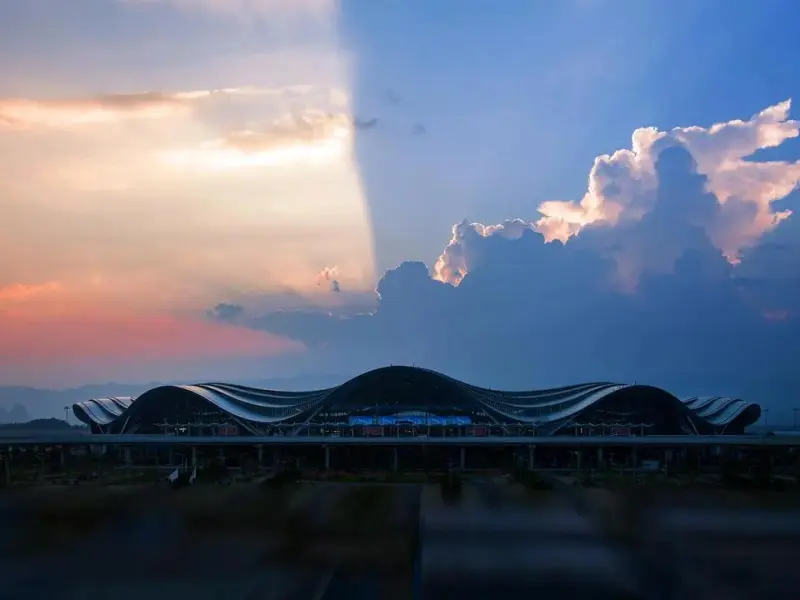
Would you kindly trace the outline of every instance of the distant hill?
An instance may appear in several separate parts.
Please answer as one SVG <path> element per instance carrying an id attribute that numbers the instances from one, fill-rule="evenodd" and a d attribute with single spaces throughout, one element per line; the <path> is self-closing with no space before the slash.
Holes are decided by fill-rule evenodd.
<path id="1" fill-rule="evenodd" d="M 64 407 L 93 397 L 138 395 L 158 384 L 149 384 L 130 385 L 109 383 L 109 384 L 83 386 L 78 388 L 62 390 L 52 390 L 22 387 L 0 387 L 0 423 L 26 422 L 35 419 L 54 417 L 64 417 L 65 412 Z"/>
<path id="2" fill-rule="evenodd" d="M 86 429 L 82 426 L 70 425 L 62 419 L 52 418 L 46 418 L 44 419 L 35 419 L 25 422 L 21 422 L 0 424 L 0 430 L 7 431 L 59 431 L 79 429 Z"/>
<path id="3" fill-rule="evenodd" d="M 13 423 L 21 423 L 29 421 L 30 417 L 25 407 L 18 403 L 15 403 L 11 408 L 6 409 L 0 406 L 0 424 Z"/>
<path id="4" fill-rule="evenodd" d="M 24 387 L 0 386 L 0 423 L 22 423 L 35 419 L 58 417 L 63 421 L 66 407 L 85 399 L 115 396 L 138 396 L 150 389 L 165 384 L 158 382 L 140 384 L 124 384 L 114 383 L 94 384 L 63 390 L 53 390 Z M 303 376 L 230 382 L 248 386 L 290 391 L 299 391 L 332 387 L 348 380 L 347 376 L 321 375 Z"/>

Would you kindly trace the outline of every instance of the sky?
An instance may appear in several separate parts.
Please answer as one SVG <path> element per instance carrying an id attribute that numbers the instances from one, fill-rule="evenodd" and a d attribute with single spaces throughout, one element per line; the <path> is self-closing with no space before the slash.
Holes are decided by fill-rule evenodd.
<path id="1" fill-rule="evenodd" d="M 646 381 L 683 394 L 734 394 L 788 410 L 797 383 L 796 356 L 800 356 L 799 131 L 792 102 L 800 99 L 800 42 L 792 29 L 800 10 L 792 0 L 618 2 L 611 0 L 531 1 L 496 5 L 478 0 L 409 2 L 394 0 L 0 0 L 0 384 L 59 388 L 93 382 L 240 380 L 314 373 L 350 375 L 385 364 L 419 364 L 492 387 L 531 388 L 593 380 Z"/>

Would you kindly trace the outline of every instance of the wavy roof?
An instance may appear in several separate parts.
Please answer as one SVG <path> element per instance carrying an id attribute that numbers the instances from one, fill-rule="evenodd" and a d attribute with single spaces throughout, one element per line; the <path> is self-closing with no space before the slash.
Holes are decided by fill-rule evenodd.
<path id="1" fill-rule="evenodd" d="M 760 406 L 739 399 L 720 397 L 694 397 L 681 400 L 662 389 L 650 386 L 600 382 L 529 391 L 500 391 L 471 385 L 434 371 L 413 367 L 386 367 L 365 373 L 333 388 L 303 392 L 274 391 L 231 384 L 217 383 L 156 387 L 135 399 L 118 397 L 86 400 L 73 405 L 73 412 L 78 419 L 105 431 L 123 432 L 128 424 L 146 420 L 163 421 L 171 411 L 164 409 L 171 403 L 190 402 L 204 404 L 222 411 L 249 432 L 258 433 L 269 425 L 309 421 L 317 412 L 402 411 L 410 410 L 484 412 L 500 424 L 518 423 L 535 425 L 552 433 L 564 426 L 579 421 L 580 414 L 592 407 L 601 407 L 612 398 L 642 404 L 641 409 L 657 410 L 677 421 L 682 419 L 686 432 L 725 428 L 733 423 L 744 426 L 754 423 L 760 416 Z"/>
<path id="2" fill-rule="evenodd" d="M 740 417 L 744 413 L 748 411 L 754 416 L 747 425 L 754 424 L 760 416 L 761 410 L 759 405 L 738 398 L 715 396 L 695 396 L 682 399 L 683 403 L 696 415 L 716 425 L 725 425 Z"/>

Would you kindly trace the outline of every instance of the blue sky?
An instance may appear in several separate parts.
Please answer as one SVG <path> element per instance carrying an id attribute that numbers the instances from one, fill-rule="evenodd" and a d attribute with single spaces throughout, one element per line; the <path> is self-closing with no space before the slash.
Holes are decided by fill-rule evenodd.
<path id="1" fill-rule="evenodd" d="M 726 2 L 573 0 L 545 2 L 342 0 L 74 0 L 70 2 L 0 0 L 0 202 L 5 230 L 0 249 L 8 259 L 0 267 L 1 384 L 65 385 L 102 380 L 235 379 L 314 372 L 350 374 L 384 363 L 416 362 L 493 386 L 534 387 L 592 379 L 646 380 L 682 392 L 758 396 L 776 402 L 799 381 L 791 373 L 800 342 L 797 223 L 800 141 L 787 99 L 800 99 L 800 44 L 795 31 L 800 9 L 792 0 Z"/>
<path id="2" fill-rule="evenodd" d="M 664 129 L 685 124 L 708 124 L 744 117 L 798 92 L 798 43 L 788 13 L 799 11 L 792 2 L 610 2 L 507 2 L 502 9 L 485 2 L 468 0 L 455 6 L 452 2 L 345 2 L 342 20 L 347 42 L 359 59 L 356 78 L 357 104 L 365 114 L 385 115 L 398 128 L 418 120 L 425 124 L 430 134 L 423 145 L 415 138 L 362 140 L 360 159 L 368 184 L 372 172 L 385 183 L 374 183 L 370 200 L 376 213 L 377 245 L 386 244 L 385 256 L 377 259 L 387 269 L 409 250 L 420 260 L 430 260 L 455 214 L 479 221 L 495 221 L 513 217 L 531 218 L 534 207 L 543 199 L 579 197 L 585 190 L 585 176 L 595 156 L 628 146 L 633 129 L 650 124 Z M 398 204 L 415 220 L 432 211 L 432 221 L 408 249 L 392 230 Z M 381 104 L 384 89 L 396 90 L 404 101 L 400 107 Z"/>

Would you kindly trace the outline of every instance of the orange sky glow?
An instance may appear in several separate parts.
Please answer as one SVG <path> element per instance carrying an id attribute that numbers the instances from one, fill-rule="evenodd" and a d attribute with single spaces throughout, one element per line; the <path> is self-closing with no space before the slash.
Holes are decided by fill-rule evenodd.
<path id="1" fill-rule="evenodd" d="M 329 289 L 318 286 L 319 271 L 335 263 L 342 288 L 367 291 L 374 287 L 372 235 L 353 149 L 353 118 L 350 105 L 350 67 L 335 37 L 335 11 L 327 0 L 305 0 L 290 11 L 284 2 L 227 3 L 209 2 L 174 2 L 175 9 L 206 10 L 240 24 L 242 19 L 268 16 L 291 17 L 295 26 L 308 21 L 314 44 L 287 43 L 266 54 L 227 57 L 225 66 L 205 64 L 170 72 L 169 47 L 160 69 L 131 73 L 129 83 L 99 87 L 92 72 L 61 91 L 48 84 L 48 74 L 4 86 L 29 93 L 6 94 L 0 85 L 0 204 L 5 232 L 0 238 L 0 357 L 3 363 L 0 383 L 26 384 L 51 380 L 43 370 L 58 372 L 58 382 L 65 385 L 125 376 L 127 372 L 113 367 L 121 359 L 197 361 L 198 369 L 186 369 L 187 377 L 203 378 L 206 359 L 217 357 L 265 357 L 303 351 L 299 344 L 257 331 L 210 321 L 205 314 L 216 303 L 291 291 L 324 306 L 337 301 Z M 131 10 L 147 10 L 151 2 L 131 2 Z"/>

